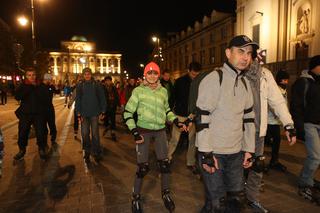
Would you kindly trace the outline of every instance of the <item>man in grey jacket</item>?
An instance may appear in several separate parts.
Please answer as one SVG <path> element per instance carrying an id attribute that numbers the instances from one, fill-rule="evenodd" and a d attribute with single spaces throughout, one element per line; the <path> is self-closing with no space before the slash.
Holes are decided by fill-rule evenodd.
<path id="1" fill-rule="evenodd" d="M 76 97 L 75 108 L 79 118 L 81 122 L 81 132 L 83 144 L 83 148 L 85 152 L 84 158 L 87 164 L 90 162 L 90 154 L 92 153 L 94 158 L 97 162 L 101 160 L 101 152 L 99 130 L 98 121 L 104 117 L 106 106 L 106 101 L 103 88 L 100 84 L 92 79 L 92 73 L 90 68 L 85 68 L 83 71 L 84 81 L 79 84 L 76 89 Z M 90 138 L 90 129 L 92 136 L 92 141 Z"/>
<path id="2" fill-rule="evenodd" d="M 205 205 L 202 209 L 202 213 L 219 211 L 220 207 L 220 200 L 227 191 L 226 204 L 226 212 L 240 212 L 241 200 L 243 197 L 243 168 L 249 168 L 252 164 L 250 160 L 255 149 L 255 131 L 252 92 L 248 81 L 244 75 L 252 60 L 258 47 L 258 45 L 250 40 L 247 36 L 235 36 L 230 42 L 226 52 L 227 60 L 221 68 L 219 68 L 222 72 L 222 81 L 218 71 L 211 72 L 200 82 L 196 107 L 196 126 L 198 131 L 196 135 L 196 145 L 199 151 L 198 156 L 205 187 L 206 195 L 206 201 Z"/>

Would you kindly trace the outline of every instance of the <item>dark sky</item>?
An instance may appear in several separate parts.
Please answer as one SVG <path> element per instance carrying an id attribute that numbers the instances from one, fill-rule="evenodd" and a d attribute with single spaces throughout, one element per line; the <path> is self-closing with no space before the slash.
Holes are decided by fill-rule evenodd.
<path id="1" fill-rule="evenodd" d="M 186 29 L 188 25 L 193 25 L 196 20 L 201 21 L 204 15 L 209 15 L 213 9 L 232 12 L 235 10 L 235 0 L 201 0 L 197 1 L 167 0 L 150 1 L 134 0 L 120 1 L 122 0 L 34 0 L 36 9 L 36 32 L 37 38 L 43 48 L 52 49 L 58 49 L 60 45 L 60 40 L 68 40 L 74 35 L 83 35 L 90 41 L 97 42 L 97 50 L 112 51 L 118 51 L 122 53 L 123 57 L 122 61 L 125 68 L 132 72 L 138 69 L 138 64 L 146 62 L 148 54 L 152 51 L 153 45 L 151 41 L 151 36 L 155 34 L 161 37 L 166 35 L 166 32 L 174 32 Z M 15 34 L 27 33 L 17 28 L 16 19 L 16 14 L 23 13 L 27 13 L 30 8 L 28 10 L 30 0 L 1 0 L 0 7 L 0 17 L 6 21 L 10 26 Z"/>

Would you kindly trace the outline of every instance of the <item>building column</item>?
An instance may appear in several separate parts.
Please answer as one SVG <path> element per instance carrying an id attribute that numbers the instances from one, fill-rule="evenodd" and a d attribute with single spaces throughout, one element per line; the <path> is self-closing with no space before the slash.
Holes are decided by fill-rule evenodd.
<path id="1" fill-rule="evenodd" d="M 103 73 L 103 59 L 104 58 L 100 57 L 100 73 Z"/>
<path id="2" fill-rule="evenodd" d="M 118 74 L 120 74 L 121 69 L 120 58 L 117 58 L 118 64 Z"/>
<path id="3" fill-rule="evenodd" d="M 109 73 L 109 57 L 107 57 L 106 60 L 106 65 L 107 73 Z"/>
<path id="4" fill-rule="evenodd" d="M 54 75 L 57 76 L 58 74 L 57 61 L 57 57 L 55 56 L 53 57 L 54 61 Z"/>

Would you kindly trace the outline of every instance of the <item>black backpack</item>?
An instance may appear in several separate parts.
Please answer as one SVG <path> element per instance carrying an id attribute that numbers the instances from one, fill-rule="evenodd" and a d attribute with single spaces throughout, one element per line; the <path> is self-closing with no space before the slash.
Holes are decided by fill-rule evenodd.
<path id="1" fill-rule="evenodd" d="M 217 71 L 219 75 L 219 82 L 221 86 L 223 78 L 223 73 L 221 69 L 213 69 L 215 70 L 201 72 L 201 73 L 196 76 L 192 81 L 190 87 L 189 97 L 188 102 L 188 111 L 190 115 L 191 113 L 195 115 L 196 113 L 196 103 L 198 96 L 199 86 L 201 82 L 206 76 L 214 71 Z"/>

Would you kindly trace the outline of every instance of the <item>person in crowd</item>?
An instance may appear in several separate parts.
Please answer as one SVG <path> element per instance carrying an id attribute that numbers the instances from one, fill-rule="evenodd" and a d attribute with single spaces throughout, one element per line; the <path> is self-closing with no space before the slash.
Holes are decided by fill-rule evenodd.
<path id="1" fill-rule="evenodd" d="M 35 69 L 31 68 L 26 71 L 25 76 L 25 80 L 17 89 L 15 95 L 16 100 L 20 101 L 20 105 L 15 112 L 16 115 L 19 120 L 18 127 L 18 140 L 19 152 L 14 156 L 14 160 L 22 160 L 26 152 L 26 148 L 28 144 L 28 138 L 32 124 L 34 126 L 36 135 L 39 154 L 41 159 L 46 159 L 47 155 L 47 136 L 46 131 L 47 99 L 45 90 L 41 89 L 38 84 L 36 80 L 36 74 Z"/>
<path id="2" fill-rule="evenodd" d="M 103 86 L 92 78 L 92 72 L 90 68 L 84 68 L 82 74 L 83 72 L 83 81 L 77 85 L 76 92 L 75 109 L 81 122 L 81 132 L 83 144 L 84 155 L 84 159 L 87 164 L 90 163 L 90 156 L 92 155 L 97 163 L 102 159 L 102 150 L 100 145 L 99 126 L 99 119 L 103 119 L 105 115 L 106 105 L 106 101 Z M 90 138 L 90 133 L 91 131 L 92 138 Z"/>
<path id="3" fill-rule="evenodd" d="M 132 198 L 132 211 L 136 213 L 142 212 L 141 191 L 143 177 L 149 172 L 149 145 L 153 140 L 161 176 L 161 186 L 162 198 L 167 209 L 173 212 L 175 205 L 170 195 L 169 184 L 169 178 L 170 168 L 169 161 L 167 157 L 167 141 L 165 129 L 166 120 L 174 123 L 181 129 L 186 130 L 186 126 L 182 123 L 181 124 L 170 109 L 168 102 L 168 97 L 166 89 L 162 87 L 159 81 L 160 73 L 160 68 L 156 63 L 150 62 L 145 67 L 144 71 L 145 81 L 142 82 L 141 85 L 134 89 L 130 98 L 125 108 L 124 118 L 129 129 L 132 133 L 136 144 L 137 162 L 138 166 L 134 183 Z M 134 112 L 137 112 L 138 116 L 138 120 L 136 123 L 133 117 Z"/>
<path id="4" fill-rule="evenodd" d="M 265 143 L 271 145 L 272 149 L 271 157 L 268 168 L 270 169 L 274 169 L 279 171 L 286 172 L 287 170 L 286 166 L 279 162 L 279 154 L 281 138 L 281 132 L 280 125 L 281 127 L 281 122 L 270 107 L 269 106 L 268 113 L 268 124 L 267 131 L 265 139 Z M 285 99 L 287 103 L 287 86 L 289 82 L 289 75 L 285 70 L 281 70 L 277 72 L 276 77 L 276 82 L 283 97 L 285 98 Z"/>
<path id="5" fill-rule="evenodd" d="M 174 99 L 173 100 L 173 110 L 177 117 L 180 122 L 185 122 L 188 118 L 189 114 L 188 109 L 188 101 L 190 89 L 190 85 L 193 79 L 200 73 L 201 69 L 201 64 L 197 62 L 191 62 L 189 65 L 188 72 L 187 74 L 177 79 L 174 85 L 173 95 Z M 188 142 L 187 161 L 186 163 L 188 168 L 195 174 L 199 173 L 198 169 L 196 165 L 196 158 L 195 135 L 195 129 L 194 125 L 189 128 L 188 135 Z M 169 142 L 169 146 L 168 157 L 171 161 L 174 153 L 176 149 L 182 132 L 177 127 L 173 126 L 171 134 L 171 138 Z"/>
<path id="6" fill-rule="evenodd" d="M 53 85 L 52 82 L 52 75 L 48 73 L 45 73 L 43 77 L 43 81 L 41 85 L 39 86 L 43 87 L 44 91 L 48 94 L 46 94 L 47 99 L 46 103 L 47 105 L 46 110 L 47 108 L 47 123 L 49 127 L 50 131 L 51 139 L 51 143 L 52 147 L 57 147 L 57 145 L 58 145 L 56 141 L 57 135 L 57 130 L 55 120 L 55 111 L 53 103 L 52 102 L 54 93 L 55 94 L 59 94 L 60 92 L 60 90 Z"/>
<path id="7" fill-rule="evenodd" d="M 111 135 L 112 140 L 116 141 L 116 136 L 115 132 L 116 128 L 116 114 L 117 106 L 119 106 L 119 96 L 117 90 L 112 81 L 112 77 L 111 76 L 107 76 L 104 78 L 105 82 L 105 94 L 107 103 L 105 121 L 105 129 L 104 134 L 106 134 L 107 130 L 110 129 Z"/>
<path id="8" fill-rule="evenodd" d="M 253 92 L 254 106 L 253 108 L 256 116 L 255 122 L 256 130 L 255 155 L 257 160 L 258 159 L 263 156 L 264 150 L 264 139 L 266 134 L 268 121 L 268 105 L 279 119 L 284 127 L 286 137 L 290 145 L 294 145 L 296 142 L 296 133 L 293 121 L 289 112 L 285 98 L 283 97 L 271 72 L 260 64 L 261 57 L 260 54 L 255 53 L 258 57 L 251 64 L 249 69 L 246 73 L 246 76 L 249 80 Z M 258 170 L 250 169 L 248 172 L 246 183 L 246 196 L 248 201 L 248 205 L 253 211 L 265 213 L 269 212 L 269 210 L 261 204 L 260 199 L 261 184 L 263 173 Z"/>
<path id="9" fill-rule="evenodd" d="M 70 97 L 71 93 L 71 88 L 68 82 L 66 82 L 63 89 L 64 94 L 65 98 L 64 106 L 66 107 Z"/>
<path id="10" fill-rule="evenodd" d="M 75 82 L 75 87 L 72 92 L 72 94 L 69 100 L 68 105 L 69 110 L 75 101 L 76 97 L 76 89 L 77 85 L 81 83 L 82 81 L 82 75 L 78 75 Z M 77 139 L 78 132 L 79 126 L 78 114 L 77 113 L 75 107 L 74 108 L 74 123 L 73 127 L 74 133 L 74 139 Z"/>
<path id="11" fill-rule="evenodd" d="M 162 74 L 162 78 L 161 78 L 160 82 L 163 87 L 167 89 L 168 95 L 169 105 L 171 109 L 173 109 L 174 97 L 174 92 L 173 94 L 174 87 L 172 82 L 170 78 L 170 73 L 168 69 L 164 69 L 166 70 L 163 70 Z"/>
<path id="12" fill-rule="evenodd" d="M 240 212 L 241 202 L 244 196 L 244 192 L 243 176 L 244 168 L 249 168 L 253 164 L 250 160 L 255 149 L 255 133 L 252 91 L 249 85 L 249 81 L 244 75 L 250 64 L 253 58 L 253 54 L 259 46 L 245 36 L 237 36 L 232 39 L 225 51 L 227 60 L 219 70 L 212 72 L 203 78 L 199 84 L 198 95 L 196 102 L 195 123 L 197 129 L 196 138 L 196 145 L 198 148 L 198 157 L 204 184 L 206 201 L 201 213 L 217 212 L 222 211 L 222 205 L 219 200 L 226 195 L 225 204 L 225 212 Z"/>
<path id="13" fill-rule="evenodd" d="M 320 206 L 320 182 L 314 179 L 320 164 L 320 91 L 320 55 L 316 55 L 311 58 L 309 62 L 309 69 L 302 72 L 301 76 L 296 81 L 292 86 L 290 108 L 297 130 L 297 135 L 299 139 L 303 140 L 306 148 L 307 155 L 299 177 L 298 188 L 299 195 L 303 196 L 305 198 L 315 202 Z"/>
<path id="14" fill-rule="evenodd" d="M 1 100 L 1 104 L 3 105 L 7 104 L 7 94 L 9 89 L 8 82 L 4 79 L 3 78 L 0 84 L 0 90 Z"/>

